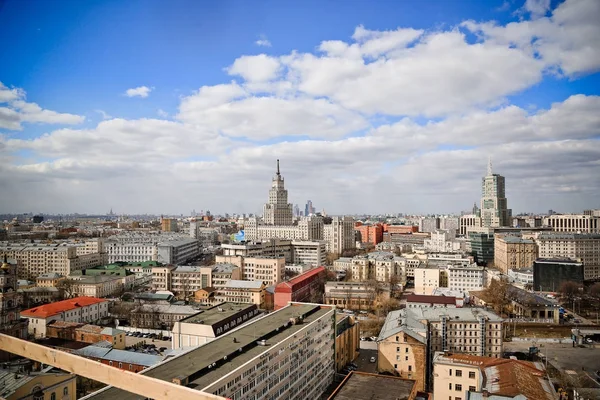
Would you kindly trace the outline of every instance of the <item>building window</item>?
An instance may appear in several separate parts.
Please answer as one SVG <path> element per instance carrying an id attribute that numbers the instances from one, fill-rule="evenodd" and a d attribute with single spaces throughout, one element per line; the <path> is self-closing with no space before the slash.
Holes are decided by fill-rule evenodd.
<path id="1" fill-rule="evenodd" d="M 469 378 L 474 379 L 475 377 L 475 372 L 469 372 Z"/>
<path id="2" fill-rule="evenodd" d="M 68 387 L 64 387 L 63 390 L 63 394 L 64 396 L 68 395 L 69 391 L 68 392 Z"/>
<path id="3" fill-rule="evenodd" d="M 452 369 L 449 369 L 449 376 L 452 376 Z"/>
<path id="4" fill-rule="evenodd" d="M 449 390 L 452 390 L 452 383 L 449 383 Z"/>
<path id="5" fill-rule="evenodd" d="M 54 392 L 52 392 L 50 398 L 50 400 L 56 400 L 56 393 Z"/>
<path id="6" fill-rule="evenodd" d="M 458 370 L 457 368 L 456 372 L 456 376 L 458 377 L 462 377 L 462 370 Z"/>
<path id="7" fill-rule="evenodd" d="M 474 392 L 476 391 L 476 387 L 474 386 L 469 386 L 469 390 L 470 392 Z"/>
<path id="8" fill-rule="evenodd" d="M 455 386 L 455 390 L 458 391 L 462 391 L 462 385 L 460 384 L 456 384 Z"/>

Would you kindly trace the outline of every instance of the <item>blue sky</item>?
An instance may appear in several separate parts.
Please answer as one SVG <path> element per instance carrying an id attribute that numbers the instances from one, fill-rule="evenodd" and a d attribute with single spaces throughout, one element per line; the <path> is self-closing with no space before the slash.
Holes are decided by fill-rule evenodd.
<path id="1" fill-rule="evenodd" d="M 479 195 L 479 179 L 489 155 L 500 158 L 496 164 L 508 180 L 509 203 L 518 211 L 543 211 L 549 208 L 577 211 L 584 207 L 596 207 L 600 183 L 590 185 L 586 174 L 600 173 L 596 153 L 587 151 L 598 144 L 599 45 L 593 41 L 600 9 L 594 0 L 460 1 L 303 2 L 247 1 L 198 2 L 194 1 L 7 1 L 0 3 L 0 37 L 11 39 L 0 41 L 0 90 L 25 92 L 0 105 L 7 115 L 0 113 L 0 170 L 17 197 L 0 211 L 97 212 L 112 206 L 122 212 L 184 212 L 208 208 L 223 212 L 258 212 L 267 192 L 274 158 L 282 158 L 292 202 L 302 204 L 309 198 L 332 213 L 385 212 L 455 212 L 469 208 Z M 546 161 L 564 148 L 573 148 L 566 158 L 573 170 L 558 169 Z M 221 197 L 224 190 L 242 190 L 247 200 L 240 211 L 239 201 Z M 157 182 L 168 185 L 170 193 L 183 191 L 191 195 L 176 200 L 162 191 Z M 58 115 L 29 110 L 14 101 L 33 103 Z M 128 89 L 148 87 L 147 97 L 124 95 Z M 140 189 L 152 193 L 155 200 L 136 201 Z M 109 191 L 121 193 L 118 202 L 100 194 Z M 568 120 L 560 113 L 568 113 L 578 124 L 558 126 Z M 448 171 L 444 164 L 460 165 L 464 170 Z M 412 194 L 402 193 L 401 187 L 414 187 Z M 39 196 L 31 196 L 32 182 Z"/>

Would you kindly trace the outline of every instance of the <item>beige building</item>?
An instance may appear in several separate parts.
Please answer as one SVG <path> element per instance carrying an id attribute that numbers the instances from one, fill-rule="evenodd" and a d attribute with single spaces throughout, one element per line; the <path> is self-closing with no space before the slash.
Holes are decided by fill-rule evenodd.
<path id="1" fill-rule="evenodd" d="M 414 282 L 415 294 L 426 295 L 431 295 L 435 288 L 442 286 L 440 282 L 441 282 L 441 273 L 440 269 L 436 265 L 431 267 L 420 267 L 414 269 Z"/>
<path id="2" fill-rule="evenodd" d="M 354 316 L 352 315 L 341 313 L 336 313 L 336 340 L 335 345 L 336 371 L 340 371 L 350 363 L 354 361 L 358 356 L 359 348 L 359 338 L 360 334 L 359 329 L 359 325 Z"/>
<path id="3" fill-rule="evenodd" d="M 567 234 L 553 233 L 543 233 L 538 236 L 537 241 L 539 248 L 539 257 L 544 259 L 561 258 L 568 258 L 582 262 L 584 266 L 584 280 L 591 280 L 600 278 L 600 234 L 583 234 L 571 233 Z"/>
<path id="4" fill-rule="evenodd" d="M 230 280 L 225 283 L 224 287 L 218 289 L 215 295 L 216 300 L 224 302 L 230 302 L 250 304 L 256 304 L 260 309 L 264 308 L 265 302 L 265 283 L 258 281 L 234 280 Z"/>
<path id="5" fill-rule="evenodd" d="M 44 274 L 53 272 L 65 276 L 70 275 L 72 272 L 105 264 L 106 262 L 106 254 L 102 253 L 94 253 L 78 255 L 76 245 L 67 243 L 55 244 L 22 244 L 2 243 L 0 246 L 0 257 L 6 254 L 8 258 L 15 259 L 18 264 L 18 275 L 20 279 L 35 280 L 37 276 Z"/>
<path id="6" fill-rule="evenodd" d="M 196 291 L 203 288 L 212 286 L 212 271 L 213 267 L 179 266 L 172 270 L 171 271 L 171 286 L 170 290 L 179 298 L 188 299 L 193 296 Z"/>
<path id="7" fill-rule="evenodd" d="M 220 247 L 223 249 L 223 256 L 218 258 L 216 262 L 228 262 L 237 263 L 227 257 L 244 257 L 269 258 L 273 257 L 278 258 L 285 258 L 285 263 L 292 264 L 303 264 L 313 266 L 317 266 L 324 265 L 326 258 L 326 242 L 321 240 L 317 241 L 303 241 L 280 239 L 271 239 L 248 243 L 224 244 Z"/>
<path id="8" fill-rule="evenodd" d="M 334 305 L 341 309 L 362 310 L 373 310 L 379 307 L 381 304 L 390 299 L 390 293 L 391 291 L 390 284 L 379 283 L 376 287 L 371 286 L 368 284 L 360 282 L 331 281 L 325 284 L 324 303 L 330 305 Z"/>
<path id="9" fill-rule="evenodd" d="M 431 383 L 427 379 L 428 364 L 427 355 L 437 351 L 446 351 L 499 358 L 502 354 L 502 345 L 503 319 L 488 310 L 467 308 L 448 309 L 444 307 L 420 307 L 397 310 L 389 313 L 377 340 L 378 350 L 378 363 L 377 368 L 379 372 L 390 372 L 405 378 L 416 379 L 418 390 L 425 390 Z"/>
<path id="10" fill-rule="evenodd" d="M 172 331 L 172 348 L 175 349 L 186 347 L 199 346 L 209 342 L 221 336 L 251 320 L 261 314 L 256 305 L 243 303 L 236 303 L 226 302 L 211 307 L 182 319 L 174 323 Z"/>
<path id="11" fill-rule="evenodd" d="M 76 375 L 67 373 L 51 366 L 38 371 L 29 372 L 24 374 L 21 372 L 16 373 L 10 370 L 0 370 L 0 382 L 2 382 L 2 387 L 0 387 L 0 398 L 7 400 L 74 400 L 77 398 L 76 387 Z"/>
<path id="12" fill-rule="evenodd" d="M 503 358 L 499 359 L 462 354 L 447 354 L 439 353 L 434 356 L 433 363 L 433 400 L 458 399 L 465 399 L 474 397 L 479 394 L 476 398 L 483 398 L 495 396 L 509 399 L 516 398 L 543 400 L 554 400 L 558 397 L 551 382 L 546 379 L 546 373 L 542 364 Z"/>
<path id="13" fill-rule="evenodd" d="M 550 227 L 557 232 L 582 233 L 600 233 L 600 216 L 596 215 L 574 214 L 567 214 L 563 215 L 553 215 L 545 217 L 543 222 L 544 226 Z"/>
<path id="14" fill-rule="evenodd" d="M 164 232 L 177 232 L 178 230 L 178 226 L 177 219 L 173 218 L 161 218 L 161 230 Z"/>
<path id="15" fill-rule="evenodd" d="M 39 275 L 36 279 L 36 286 L 39 287 L 56 287 L 59 281 L 63 279 L 65 279 L 65 277 L 57 273 L 53 272 L 49 273 L 47 273 Z"/>
<path id="16" fill-rule="evenodd" d="M 156 266 L 151 268 L 152 274 L 152 289 L 155 291 L 171 291 L 171 284 L 172 280 L 171 273 L 176 267 L 171 265 L 162 265 L 160 266 Z"/>
<path id="17" fill-rule="evenodd" d="M 349 263 L 348 259 L 342 259 L 334 262 L 334 269 L 337 270 L 345 266 L 350 273 L 352 281 L 366 281 L 371 279 L 375 279 L 379 282 L 386 283 L 394 279 L 403 284 L 405 284 L 409 269 L 414 273 L 414 267 L 420 265 L 421 261 L 417 259 L 416 264 L 404 257 L 395 256 L 393 253 L 380 251 L 382 252 L 373 252 L 363 256 L 355 256 Z M 412 266 L 412 269 L 408 266 Z"/>
<path id="18" fill-rule="evenodd" d="M 237 266 L 232 264 L 226 263 L 220 263 L 212 266 L 212 287 L 218 290 L 222 288 L 226 285 L 229 280 L 242 280 L 242 270 Z"/>
<path id="19" fill-rule="evenodd" d="M 127 277 L 103 275 L 72 275 L 68 278 L 71 282 L 71 290 L 74 296 L 81 296 L 96 297 L 100 298 L 104 297 L 117 296 L 121 294 L 126 286 L 123 281 L 126 279 L 132 280 L 136 277 L 133 274 Z"/>
<path id="20" fill-rule="evenodd" d="M 496 234 L 494 242 L 494 266 L 505 274 L 512 269 L 518 269 L 531 268 L 538 254 L 537 245 L 533 240 L 515 236 Z"/>

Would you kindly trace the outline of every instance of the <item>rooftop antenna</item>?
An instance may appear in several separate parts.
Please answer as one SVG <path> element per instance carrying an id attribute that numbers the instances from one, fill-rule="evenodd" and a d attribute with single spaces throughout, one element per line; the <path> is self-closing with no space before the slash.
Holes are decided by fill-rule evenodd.
<path id="1" fill-rule="evenodd" d="M 277 173 L 276 171 L 277 176 L 280 176 L 280 170 L 279 159 L 277 159 Z"/>
<path id="2" fill-rule="evenodd" d="M 491 156 L 489 156 L 488 160 L 487 175 L 490 176 L 493 174 L 492 165 L 492 163 Z"/>

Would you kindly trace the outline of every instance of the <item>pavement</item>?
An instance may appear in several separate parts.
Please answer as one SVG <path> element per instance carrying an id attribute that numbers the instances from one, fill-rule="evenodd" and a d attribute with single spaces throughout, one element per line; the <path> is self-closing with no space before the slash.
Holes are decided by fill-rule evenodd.
<path id="1" fill-rule="evenodd" d="M 573 347 L 572 343 L 565 344 L 553 343 L 537 343 L 541 356 L 545 357 L 548 363 L 552 364 L 558 370 L 571 377 L 577 377 L 579 386 L 583 387 L 600 388 L 600 384 L 594 377 L 594 372 L 600 370 L 600 349 L 585 347 Z M 537 346 L 532 342 L 504 342 L 504 352 L 521 352 L 528 353 L 529 346 Z"/>
<path id="2" fill-rule="evenodd" d="M 371 373 L 377 373 L 377 362 L 373 363 L 370 362 L 370 358 L 373 357 L 377 358 L 377 349 L 365 349 L 361 348 L 359 355 L 354 362 L 358 365 L 357 371 Z"/>

